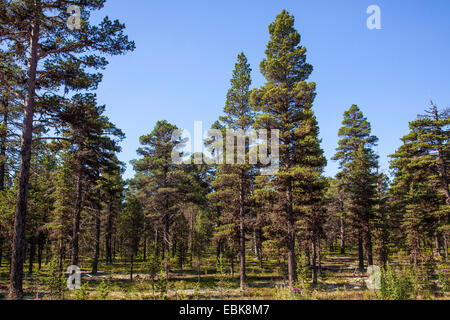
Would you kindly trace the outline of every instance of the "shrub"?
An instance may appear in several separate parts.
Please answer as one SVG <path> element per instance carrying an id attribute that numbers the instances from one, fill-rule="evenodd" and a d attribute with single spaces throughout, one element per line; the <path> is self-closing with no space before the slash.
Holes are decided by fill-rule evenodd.
<path id="1" fill-rule="evenodd" d="M 59 265 L 57 258 L 53 258 L 50 262 L 48 266 L 47 275 L 42 274 L 38 275 L 39 279 L 38 281 L 42 283 L 46 289 L 49 295 L 53 298 L 64 299 L 65 294 L 68 289 L 67 286 L 67 282 L 65 276 L 60 272 Z"/>
<path id="2" fill-rule="evenodd" d="M 101 300 L 106 300 L 111 290 L 111 282 L 108 280 L 104 280 L 97 286 L 98 298 Z"/>
<path id="3" fill-rule="evenodd" d="M 87 282 L 83 284 L 80 289 L 76 290 L 75 293 L 74 299 L 77 300 L 87 300 L 89 299 L 88 284 Z"/>

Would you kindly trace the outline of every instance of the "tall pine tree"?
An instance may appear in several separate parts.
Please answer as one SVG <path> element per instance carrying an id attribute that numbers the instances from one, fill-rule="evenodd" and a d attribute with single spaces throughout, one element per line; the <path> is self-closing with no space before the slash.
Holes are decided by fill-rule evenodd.
<path id="1" fill-rule="evenodd" d="M 349 200 L 349 211 L 351 216 L 353 227 L 357 230 L 359 263 L 359 268 L 361 272 L 364 268 L 364 246 L 369 265 L 373 265 L 372 246 L 371 221 L 375 204 L 376 196 L 376 170 L 378 167 L 378 158 L 373 149 L 379 139 L 371 134 L 371 126 L 357 105 L 352 105 L 349 110 L 344 113 L 344 119 L 338 135 L 341 139 L 339 140 L 337 152 L 332 160 L 339 160 L 340 170 L 337 176 L 344 186 L 347 195 Z"/>
<path id="2" fill-rule="evenodd" d="M 320 189 L 319 178 L 326 163 L 323 153 L 320 147 L 319 131 L 312 107 L 315 96 L 315 83 L 306 82 L 312 71 L 313 67 L 306 62 L 306 48 L 300 45 L 300 35 L 294 28 L 294 17 L 284 9 L 276 18 L 275 22 L 269 25 L 270 40 L 267 46 L 265 59 L 261 62 L 260 69 L 267 82 L 264 86 L 253 91 L 251 97 L 251 104 L 258 113 L 255 123 L 255 129 L 280 130 L 280 168 L 268 187 L 276 189 L 276 205 L 274 209 L 277 213 L 274 217 L 281 222 L 283 229 L 282 239 L 287 248 L 288 258 L 289 286 L 293 286 L 297 279 L 295 250 L 296 224 L 303 205 L 313 205 L 308 197 L 302 197 L 311 189 Z"/>
<path id="3" fill-rule="evenodd" d="M 24 111 L 22 136 L 20 150 L 20 166 L 18 174 L 18 190 L 15 217 L 11 277 L 9 299 L 17 299 L 22 297 L 22 288 L 28 189 L 35 116 L 37 112 L 42 116 L 40 124 L 45 128 L 48 119 L 52 119 L 64 98 L 60 93 L 71 90 L 94 89 L 102 77 L 98 74 L 89 74 L 85 69 L 100 69 L 108 65 L 104 55 L 118 55 L 134 49 L 134 45 L 123 33 L 125 26 L 117 21 L 112 21 L 106 18 L 97 26 L 90 24 L 90 13 L 103 7 L 106 0 L 49 0 L 19 1 L 1 0 L 0 11 L 0 45 L 5 47 L 26 75 L 23 88 L 16 90 L 8 84 L 4 71 L 0 69 L 0 81 L 11 93 L 24 102 Z M 71 30 L 67 25 L 70 15 L 68 8 L 72 5 L 78 5 L 82 10 L 79 29 Z M 44 88 L 46 94 L 41 94 Z"/>
<path id="4" fill-rule="evenodd" d="M 251 195 L 252 182 L 254 174 L 253 167 L 249 163 L 249 143 L 246 131 L 252 128 L 254 119 L 253 112 L 249 104 L 251 79 L 251 70 L 244 53 L 240 53 L 236 64 L 231 81 L 231 87 L 227 94 L 226 104 L 224 109 L 225 115 L 220 118 L 221 122 L 224 124 L 224 128 L 228 129 L 227 133 L 232 134 L 231 130 L 241 137 L 246 137 L 244 150 L 239 150 L 237 143 L 236 138 L 232 137 L 233 141 L 227 148 L 225 158 L 232 156 L 233 160 L 233 165 L 226 162 L 219 165 L 213 185 L 215 192 L 214 197 L 221 208 L 222 218 L 222 222 L 231 228 L 232 238 L 236 233 L 238 234 L 240 266 L 240 286 L 243 291 L 247 286 L 245 267 L 246 255 L 245 245 L 246 221 L 250 208 L 249 203 L 249 198 Z M 244 157 L 238 164 L 237 153 L 242 152 Z M 225 135 L 225 140 L 231 138 Z M 228 147 L 231 146 L 232 150 Z"/>

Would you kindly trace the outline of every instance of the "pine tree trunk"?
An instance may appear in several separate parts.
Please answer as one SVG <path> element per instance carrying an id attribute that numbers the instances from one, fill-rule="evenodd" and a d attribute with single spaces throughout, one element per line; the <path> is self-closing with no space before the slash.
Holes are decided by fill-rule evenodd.
<path id="1" fill-rule="evenodd" d="M 234 275 L 234 254 L 233 256 L 232 254 L 230 264 L 231 272 L 231 276 L 233 279 Z"/>
<path id="2" fill-rule="evenodd" d="M 305 247 L 304 251 L 305 251 L 306 260 L 306 264 L 307 266 L 311 266 L 311 254 L 309 246 L 309 244 L 307 244 L 303 247 Z"/>
<path id="3" fill-rule="evenodd" d="M 163 218 L 164 224 L 163 242 L 162 257 L 164 261 L 166 258 L 166 254 L 168 257 L 169 253 L 169 225 L 168 208 L 165 213 Z M 169 275 L 168 264 L 169 263 L 164 263 L 164 267 L 167 279 Z"/>
<path id="4" fill-rule="evenodd" d="M 444 251 L 446 252 L 444 252 L 446 260 L 448 259 L 448 246 L 447 233 L 444 233 L 443 237 L 444 241 Z"/>
<path id="5" fill-rule="evenodd" d="M 436 252 L 436 256 L 439 257 L 441 256 L 441 251 L 440 246 L 439 235 L 436 231 L 435 236 L 435 242 Z"/>
<path id="6" fill-rule="evenodd" d="M 155 254 L 158 258 L 160 255 L 160 237 L 159 232 L 157 227 L 155 225 L 155 232 L 154 230 L 155 240 Z"/>
<path id="7" fill-rule="evenodd" d="M 130 280 L 132 283 L 133 279 L 134 259 L 134 255 L 131 255 L 130 264 Z"/>
<path id="8" fill-rule="evenodd" d="M 35 252 L 35 247 L 36 249 L 35 242 L 35 238 L 33 235 L 31 238 L 30 236 L 29 251 L 29 263 L 28 274 L 31 275 L 32 275 L 33 271 L 33 267 Z"/>
<path id="9" fill-rule="evenodd" d="M 293 212 L 292 184 L 291 180 L 288 180 L 287 191 L 287 205 L 288 227 L 287 241 L 288 245 L 287 247 L 288 253 L 288 263 L 289 285 L 292 289 L 293 288 L 297 279 L 296 271 L 295 250 L 295 224 Z"/>
<path id="10" fill-rule="evenodd" d="M 184 262 L 184 251 L 185 253 L 184 245 L 180 245 L 179 248 L 179 266 L 181 271 L 183 270 Z"/>
<path id="11" fill-rule="evenodd" d="M 43 237 L 44 237 L 42 232 L 40 232 L 38 236 L 38 247 L 37 254 L 38 266 L 38 270 L 41 270 L 42 264 L 42 260 L 43 246 L 44 242 Z"/>
<path id="12" fill-rule="evenodd" d="M 311 240 L 312 252 L 312 283 L 314 287 L 317 285 L 317 241 L 315 233 L 313 231 L 312 242 Z"/>
<path id="13" fill-rule="evenodd" d="M 58 263 L 59 271 L 62 272 L 63 266 L 64 247 L 64 242 L 63 237 L 61 234 L 59 241 L 58 250 Z"/>
<path id="14" fill-rule="evenodd" d="M 412 256 L 414 267 L 415 268 L 419 267 L 418 266 L 418 253 L 420 248 L 420 244 L 419 239 L 417 239 L 414 244 L 414 246 L 412 252 Z"/>
<path id="15" fill-rule="evenodd" d="M 146 261 L 147 257 L 147 234 L 146 229 L 147 231 L 146 226 L 144 222 L 144 233 L 143 250 L 143 258 L 144 262 Z"/>
<path id="16" fill-rule="evenodd" d="M 5 187 L 6 161 L 7 134 L 8 122 L 8 105 L 6 102 L 4 106 L 3 124 L 4 132 L 2 132 L 2 134 L 0 138 L 0 191 L 4 191 Z"/>
<path id="17" fill-rule="evenodd" d="M 243 178 L 243 173 L 241 169 L 239 188 L 240 192 L 239 193 L 239 232 L 240 248 L 239 246 L 240 254 L 240 289 L 245 290 L 247 286 L 246 278 L 245 261 L 245 223 L 245 219 L 244 215 L 245 215 L 244 193 Z"/>
<path id="18" fill-rule="evenodd" d="M 219 262 L 222 254 L 222 241 L 220 238 L 217 242 L 216 252 L 217 256 L 216 259 L 217 257 L 217 262 Z"/>
<path id="19" fill-rule="evenodd" d="M 116 258 L 117 246 L 117 240 L 115 236 L 112 241 L 113 246 L 112 257 L 112 263 L 114 262 Z"/>
<path id="20" fill-rule="evenodd" d="M 26 91 L 24 106 L 23 130 L 20 151 L 20 166 L 18 176 L 18 187 L 16 207 L 15 211 L 14 228 L 12 250 L 11 269 L 9 293 L 8 299 L 14 300 L 21 299 L 23 294 L 23 273 L 25 242 L 25 235 L 29 181 L 33 131 L 33 121 L 35 109 L 35 100 L 36 80 L 38 60 L 38 47 L 40 27 L 38 20 L 40 17 L 35 18 L 34 25 L 30 27 L 31 32 L 29 48 L 30 52 L 27 76 Z"/>
<path id="21" fill-rule="evenodd" d="M 172 245 L 172 257 L 175 257 L 176 256 L 177 246 L 177 239 L 174 235 L 174 237 L 171 238 L 173 238 Z"/>
<path id="22" fill-rule="evenodd" d="M 0 268 L 2 267 L 3 255 L 3 239 L 0 235 Z"/>
<path id="23" fill-rule="evenodd" d="M 108 204 L 107 215 L 105 238 L 106 246 L 105 245 L 106 253 L 106 264 L 110 265 L 111 263 L 112 265 L 112 204 L 111 200 Z"/>
<path id="24" fill-rule="evenodd" d="M 366 230 L 366 245 L 365 252 L 366 250 L 368 264 L 369 266 L 373 265 L 373 258 L 372 239 L 371 232 L 370 230 Z"/>
<path id="25" fill-rule="evenodd" d="M 345 221 L 343 216 L 341 216 L 340 219 L 340 252 L 341 254 L 345 254 L 346 250 L 345 241 Z"/>
<path id="26" fill-rule="evenodd" d="M 47 266 L 49 262 L 50 255 L 49 250 L 49 246 L 46 246 L 46 250 L 44 251 L 46 251 L 45 258 L 45 265 Z"/>
<path id="27" fill-rule="evenodd" d="M 11 273 L 12 269 L 12 253 L 10 248 L 8 253 L 10 254 L 7 255 L 9 264 L 9 273 Z"/>
<path id="28" fill-rule="evenodd" d="M 0 139 L 0 192 L 5 190 L 5 184 L 6 158 L 6 150 L 8 119 L 8 106 L 7 102 L 2 102 L 4 110 L 3 124 L 4 132 L 2 132 Z M 3 250 L 3 237 L 1 233 L 2 230 L 0 225 L 0 267 L 2 266 Z"/>
<path id="29" fill-rule="evenodd" d="M 101 225 L 101 220 L 100 218 L 101 208 L 98 208 L 98 210 L 96 210 L 95 221 L 95 246 L 93 259 L 92 266 L 92 275 L 96 275 L 98 271 L 98 263 L 100 251 L 100 245 Z"/>
<path id="30" fill-rule="evenodd" d="M 263 268 L 263 260 L 262 243 L 262 232 L 261 228 L 258 228 L 257 233 L 257 258 L 259 263 L 259 267 L 262 268 Z"/>
<path id="31" fill-rule="evenodd" d="M 82 174 L 80 168 L 79 170 L 77 178 L 76 194 L 75 207 L 75 211 L 73 223 L 72 242 L 72 251 L 71 264 L 77 266 L 79 261 L 79 240 L 80 224 L 82 205 Z"/>
<path id="32" fill-rule="evenodd" d="M 363 243 L 363 238 L 360 230 L 358 237 L 358 249 L 359 267 L 359 271 L 362 272 L 364 271 L 364 260 Z"/>
<path id="33" fill-rule="evenodd" d="M 257 258 L 258 256 L 257 239 L 256 228 L 253 228 L 252 231 L 252 249 L 254 252 L 255 257 Z"/>
<path id="34" fill-rule="evenodd" d="M 318 269 L 320 273 L 322 270 L 321 247 L 321 242 L 319 237 L 317 240 L 317 251 L 318 265 Z"/>

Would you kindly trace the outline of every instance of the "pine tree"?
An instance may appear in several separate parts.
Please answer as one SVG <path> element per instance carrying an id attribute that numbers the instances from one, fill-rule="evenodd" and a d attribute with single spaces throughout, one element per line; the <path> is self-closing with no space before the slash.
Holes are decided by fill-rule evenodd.
<path id="1" fill-rule="evenodd" d="M 312 71 L 312 66 L 306 63 L 306 48 L 300 45 L 300 35 L 294 28 L 294 17 L 287 12 L 283 10 L 269 27 L 270 40 L 267 46 L 265 59 L 261 62 L 260 69 L 267 81 L 264 86 L 253 91 L 251 97 L 251 104 L 258 113 L 255 123 L 255 129 L 280 129 L 280 167 L 275 178 L 271 181 L 272 187 L 276 189 L 277 193 L 276 219 L 281 221 L 280 225 L 284 226 L 283 239 L 287 247 L 288 259 L 289 285 L 293 286 L 296 280 L 296 264 L 295 251 L 296 221 L 301 210 L 295 206 L 296 202 L 303 205 L 310 200 L 306 198 L 302 199 L 308 189 L 320 189 L 318 181 L 326 161 L 320 148 L 319 131 L 312 107 L 315 96 L 315 83 L 306 82 Z M 294 200 L 295 195 L 301 199 Z"/>
<path id="2" fill-rule="evenodd" d="M 328 210 L 329 214 L 328 221 L 329 226 L 328 230 L 328 234 L 335 233 L 336 238 L 339 238 L 340 248 L 340 254 L 346 254 L 346 233 L 347 225 L 346 227 L 347 213 L 347 201 L 345 192 L 342 184 L 339 179 L 329 178 L 328 185 L 328 189 L 326 197 L 328 202 Z"/>
<path id="3" fill-rule="evenodd" d="M 246 255 L 245 235 L 247 227 L 246 219 L 250 210 L 249 201 L 254 173 L 252 167 L 249 163 L 249 153 L 248 130 L 252 128 L 254 119 L 253 112 L 249 104 L 251 79 L 251 68 L 244 53 L 240 53 L 236 64 L 231 81 L 231 87 L 227 94 L 226 104 L 224 110 L 225 115 L 219 118 L 225 128 L 229 131 L 225 132 L 224 145 L 228 146 L 224 157 L 227 158 L 231 155 L 234 160 L 232 165 L 226 161 L 218 166 L 213 186 L 215 190 L 214 197 L 217 204 L 221 207 L 222 219 L 221 223 L 223 228 L 226 224 L 231 232 L 229 236 L 234 237 L 237 233 L 239 246 L 240 269 L 240 286 L 241 290 L 246 290 L 247 284 L 245 267 Z M 236 141 L 234 137 L 230 149 L 226 142 L 229 138 L 226 134 L 232 134 L 231 130 L 241 137 L 245 137 L 244 150 L 239 150 Z M 239 159 L 238 152 L 243 152 L 243 159 Z"/>
<path id="4" fill-rule="evenodd" d="M 19 299 L 22 295 L 22 271 L 24 260 L 25 234 L 28 189 L 33 135 L 34 128 L 33 123 L 36 111 L 50 119 L 56 112 L 57 106 L 61 104 L 63 97 L 59 96 L 60 91 L 95 88 L 102 77 L 98 74 L 89 74 L 85 69 L 97 69 L 105 67 L 107 62 L 103 55 L 118 55 L 134 49 L 134 44 L 123 34 L 124 26 L 117 21 L 110 21 L 107 17 L 96 27 L 89 23 L 90 12 L 103 8 L 104 0 L 85 0 L 17 1 L 1 0 L 0 13 L 0 44 L 6 46 L 9 53 L 24 67 L 23 71 L 25 75 L 24 96 L 20 90 L 15 90 L 7 83 L 5 73 L 0 69 L 0 82 L 19 99 L 24 100 L 24 111 L 20 166 L 18 177 L 18 191 L 15 218 L 11 279 L 9 299 Z M 82 10 L 80 30 L 70 30 L 66 23 L 70 16 L 67 9 L 72 5 L 78 5 Z M 46 89 L 46 95 L 38 96 L 38 90 Z M 41 125 L 46 128 L 46 121 L 42 121 Z"/>
<path id="5" fill-rule="evenodd" d="M 76 195 L 74 203 L 74 215 L 73 222 L 71 262 L 72 265 L 77 265 L 79 258 L 79 244 L 80 222 L 83 205 L 83 193 L 90 196 L 89 187 L 95 189 L 101 174 L 101 168 L 108 165 L 115 153 L 121 151 L 117 143 L 124 139 L 124 134 L 110 122 L 108 118 L 104 116 L 105 106 L 98 106 L 95 95 L 89 94 L 83 95 L 77 94 L 72 98 L 72 102 L 60 113 L 61 121 L 66 124 L 62 131 L 62 135 L 65 140 L 70 142 L 66 149 L 73 154 L 72 163 L 72 168 L 75 173 L 76 189 Z M 95 207 L 95 211 L 99 214 L 100 208 L 99 200 L 97 196 Z M 98 223 L 98 217 L 95 222 Z"/>
<path id="6" fill-rule="evenodd" d="M 389 245 L 391 241 L 391 237 L 390 233 L 395 229 L 393 220 L 391 214 L 391 209 L 389 206 L 389 197 L 388 193 L 389 183 L 389 177 L 383 173 L 377 173 L 377 178 L 376 209 L 374 215 L 374 224 L 375 248 L 378 258 L 378 264 L 386 268 L 388 261 L 389 249 Z"/>
<path id="7" fill-rule="evenodd" d="M 371 126 L 357 105 L 352 105 L 349 110 L 344 113 L 344 120 L 338 134 L 340 138 L 338 148 L 333 160 L 339 160 L 340 170 L 337 177 L 342 183 L 349 200 L 349 210 L 354 228 L 357 230 L 359 261 L 359 268 L 361 272 L 364 268 L 364 252 L 363 247 L 365 247 L 369 265 L 373 265 L 372 248 L 371 222 L 376 196 L 376 178 L 375 171 L 378 167 L 378 157 L 372 149 L 376 144 L 378 140 L 375 136 L 371 135 Z"/>
<path id="8" fill-rule="evenodd" d="M 158 121 L 151 133 L 140 138 L 141 146 L 137 152 L 143 157 L 132 162 L 137 173 L 135 178 L 137 185 L 137 192 L 136 196 L 141 202 L 147 215 L 155 221 L 162 229 L 162 260 L 163 260 L 168 260 L 170 246 L 170 227 L 179 212 L 177 206 L 181 200 L 185 200 L 186 196 L 187 190 L 192 183 L 187 176 L 182 165 L 175 162 L 172 158 L 172 153 L 184 143 L 182 138 L 173 139 L 178 131 L 177 127 L 165 121 Z M 166 261 L 165 266 L 166 276 L 169 276 L 169 267 Z"/>
<path id="9" fill-rule="evenodd" d="M 118 160 L 114 154 L 111 158 L 111 162 L 106 166 L 102 168 L 102 178 L 100 181 L 100 189 L 103 195 L 106 219 L 105 230 L 105 246 L 106 264 L 112 264 L 113 262 L 112 247 L 113 235 L 118 217 L 118 211 L 120 210 L 123 196 L 124 182 L 121 175 L 124 173 L 124 164 Z"/>
<path id="10" fill-rule="evenodd" d="M 130 280 L 133 281 L 134 266 L 134 262 L 137 255 L 143 229 L 144 215 L 142 206 L 135 195 L 135 191 L 131 188 L 126 196 L 124 207 L 121 213 L 120 222 L 120 234 L 123 253 L 130 260 Z"/>
<path id="11" fill-rule="evenodd" d="M 426 115 L 410 123 L 410 132 L 402 138 L 403 144 L 392 156 L 391 167 L 394 171 L 395 177 L 390 192 L 392 196 L 392 206 L 399 216 L 402 222 L 402 228 L 406 234 L 406 243 L 413 262 L 417 266 L 422 254 L 421 240 L 425 238 L 439 240 L 438 234 L 442 232 L 445 242 L 448 235 L 449 215 L 446 180 L 446 174 L 448 167 L 448 110 L 440 111 L 433 105 Z"/>

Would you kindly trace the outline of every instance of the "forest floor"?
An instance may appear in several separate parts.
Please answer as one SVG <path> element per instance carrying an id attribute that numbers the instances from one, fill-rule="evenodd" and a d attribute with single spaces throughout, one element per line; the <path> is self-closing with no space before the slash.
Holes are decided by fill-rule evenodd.
<path id="1" fill-rule="evenodd" d="M 200 272 L 194 268 L 189 268 L 182 270 L 172 270 L 167 281 L 156 281 L 152 284 L 146 271 L 148 263 L 141 261 L 135 263 L 133 281 L 130 281 L 129 262 L 116 262 L 112 266 L 100 265 L 99 272 L 95 277 L 89 274 L 89 262 L 82 266 L 82 290 L 66 291 L 64 295 L 65 299 L 85 299 L 131 300 L 176 299 L 180 300 L 243 299 L 259 300 L 290 299 L 339 300 L 364 300 L 377 299 L 377 293 L 367 289 L 365 282 L 368 276 L 357 271 L 358 260 L 355 252 L 342 256 L 328 253 L 322 259 L 322 270 L 319 275 L 318 284 L 315 288 L 308 286 L 301 289 L 302 295 L 294 295 L 287 287 L 287 276 L 279 276 L 281 269 L 277 261 L 265 261 L 261 269 L 256 260 L 249 258 L 247 267 L 248 289 L 244 291 L 239 290 L 239 274 L 235 273 L 232 278 L 228 269 L 228 275 L 216 275 L 215 259 L 212 255 L 201 262 L 204 266 Z M 41 271 L 32 276 L 26 275 L 24 283 L 25 299 L 34 299 L 38 292 L 40 299 L 51 299 L 41 280 L 46 277 L 46 267 L 44 263 Z M 4 260 L 0 272 L 0 299 L 4 299 L 7 293 L 9 265 Z M 441 299 L 450 300 L 450 295 L 436 291 L 427 295 L 415 297 L 417 299 Z M 436 269 L 450 278 L 450 262 L 441 260 L 436 263 Z M 400 268 L 407 263 L 402 255 L 393 258 L 392 264 Z"/>

